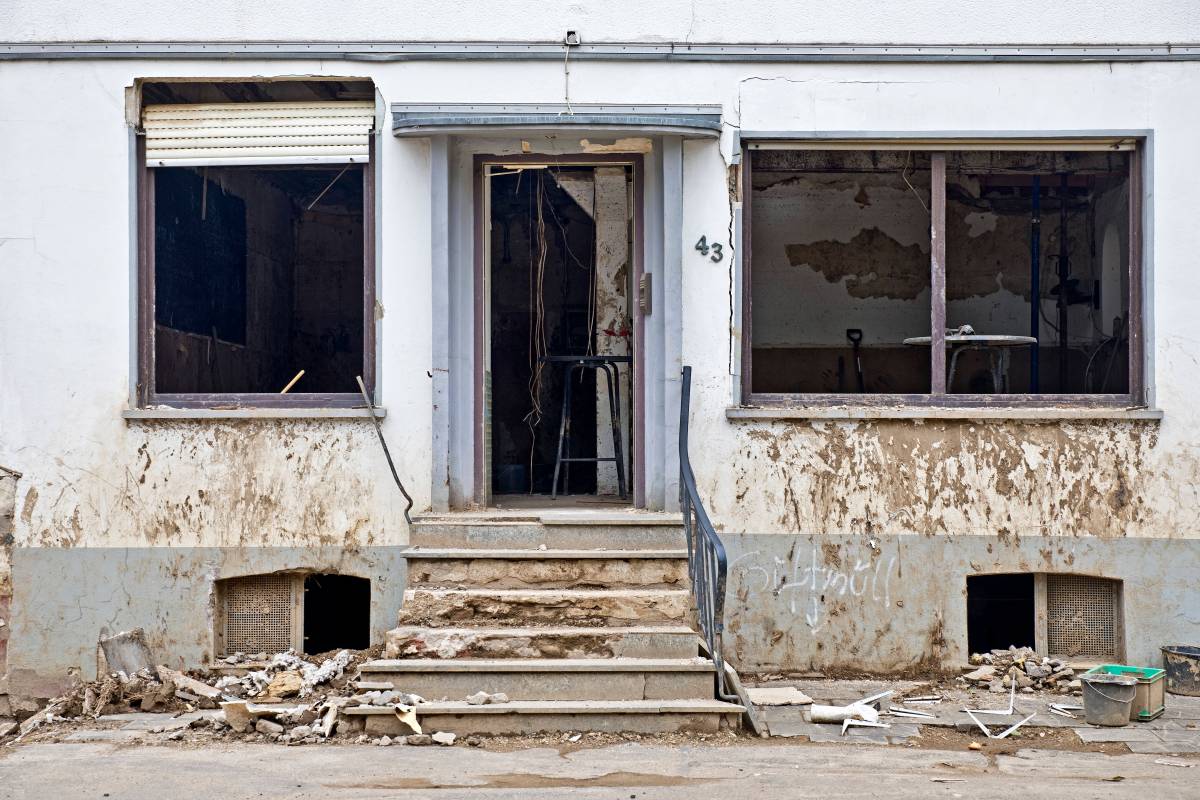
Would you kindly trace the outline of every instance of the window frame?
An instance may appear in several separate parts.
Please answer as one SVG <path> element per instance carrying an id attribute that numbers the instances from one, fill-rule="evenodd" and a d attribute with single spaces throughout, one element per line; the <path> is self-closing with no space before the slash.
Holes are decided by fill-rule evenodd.
<path id="1" fill-rule="evenodd" d="M 330 393 L 158 393 L 155 388 L 155 208 L 153 168 L 146 164 L 144 135 L 136 136 L 137 182 L 137 374 L 135 395 L 137 408 L 165 407 L 185 409 L 229 409 L 238 408 L 289 409 L 356 408 L 365 406 L 360 392 Z M 374 398 L 376 383 L 376 299 L 375 136 L 369 139 L 369 159 L 364 163 L 347 165 L 360 168 L 363 178 L 363 380 L 369 397 Z"/>
<path id="2" fill-rule="evenodd" d="M 1128 392 L 1109 394 L 983 394 L 946 392 L 945 303 L 946 152 L 954 150 L 1021 149 L 1071 149 L 1065 145 L 1081 142 L 1079 137 L 999 137 L 983 139 L 939 139 L 897 138 L 875 139 L 787 139 L 797 149 L 833 149 L 858 150 L 911 148 L 931 153 L 930 330 L 931 385 L 929 394 L 789 393 L 753 392 L 752 203 L 753 190 L 751 153 L 757 144 L 769 142 L 772 149 L 787 149 L 783 142 L 762 138 L 746 138 L 741 141 L 740 183 L 742 212 L 741 235 L 741 405 L 752 407 L 795 408 L 840 406 L 942 408 L 1033 408 L 1056 407 L 1126 409 L 1145 407 L 1147 403 L 1144 354 L 1144 275 L 1143 223 L 1146 140 L 1145 136 L 1093 136 L 1105 142 L 1116 137 L 1129 144 L 1129 251 Z"/>

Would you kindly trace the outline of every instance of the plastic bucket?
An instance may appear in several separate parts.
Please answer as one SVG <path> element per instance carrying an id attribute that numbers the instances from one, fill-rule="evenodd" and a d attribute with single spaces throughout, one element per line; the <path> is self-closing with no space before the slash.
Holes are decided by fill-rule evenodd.
<path id="1" fill-rule="evenodd" d="M 1200 696 L 1200 647 L 1190 646 L 1166 646 L 1162 648 L 1166 677 L 1166 691 L 1172 694 L 1190 696 Z"/>
<path id="2" fill-rule="evenodd" d="M 1083 691 L 1083 702 L 1086 722 L 1093 725 L 1115 727 L 1127 725 L 1130 721 L 1131 708 L 1137 689 L 1137 679 L 1121 676 L 1104 674 L 1086 675 L 1081 676 Z"/>

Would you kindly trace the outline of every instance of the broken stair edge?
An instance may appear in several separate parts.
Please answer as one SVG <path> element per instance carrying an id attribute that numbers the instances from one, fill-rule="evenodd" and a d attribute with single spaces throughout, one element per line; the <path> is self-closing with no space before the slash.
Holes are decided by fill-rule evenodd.
<path id="1" fill-rule="evenodd" d="M 647 559 L 682 560 L 688 557 L 686 549 L 656 548 L 642 550 L 625 548 L 604 549 L 598 548 L 561 548 L 544 550 L 524 548 L 470 548 L 426 547 L 416 545 L 401 548 L 400 554 L 410 560 L 561 560 L 593 559 L 630 560 Z"/>
<path id="2" fill-rule="evenodd" d="M 715 668 L 711 660 L 698 657 L 691 659 L 665 659 L 618 657 L 599 657 L 574 659 L 529 658 L 525 659 L 385 659 L 363 662 L 359 668 L 361 674 L 428 672 L 521 672 L 712 672 Z"/>
<path id="3" fill-rule="evenodd" d="M 747 710 L 743 705 L 716 700 L 697 699 L 664 701 L 654 700 L 587 701 L 512 701 L 501 704 L 473 705 L 464 701 L 438 701 L 423 703 L 416 707 L 418 718 L 438 715 L 519 714 L 693 714 L 697 713 L 742 714 Z M 360 706 L 344 708 L 341 713 L 350 716 L 394 715 L 394 709 L 386 706 Z"/>

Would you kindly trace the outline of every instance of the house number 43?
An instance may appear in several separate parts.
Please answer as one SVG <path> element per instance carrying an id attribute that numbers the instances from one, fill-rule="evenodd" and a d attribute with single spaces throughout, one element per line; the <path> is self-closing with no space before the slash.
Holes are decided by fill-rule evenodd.
<path id="1" fill-rule="evenodd" d="M 723 249 L 723 244 L 718 242 L 708 243 L 706 236 L 701 236 L 696 244 L 694 249 L 700 252 L 701 256 L 708 256 L 711 261 L 715 263 L 722 261 L 724 256 Z"/>

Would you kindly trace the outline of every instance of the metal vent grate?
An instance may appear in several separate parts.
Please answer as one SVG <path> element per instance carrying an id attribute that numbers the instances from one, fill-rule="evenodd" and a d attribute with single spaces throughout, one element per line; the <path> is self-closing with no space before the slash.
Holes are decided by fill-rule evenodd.
<path id="1" fill-rule="evenodd" d="M 293 595 L 295 580 L 291 575 L 264 575 L 231 579 L 225 582 L 224 595 L 224 640 L 226 655 L 236 652 L 251 653 L 265 652 L 269 654 L 286 651 L 293 646 Z"/>
<path id="2" fill-rule="evenodd" d="M 1047 575 L 1047 635 L 1049 653 L 1056 656 L 1081 657 L 1111 660 L 1118 656 L 1117 594 L 1119 581 L 1086 576 Z"/>

